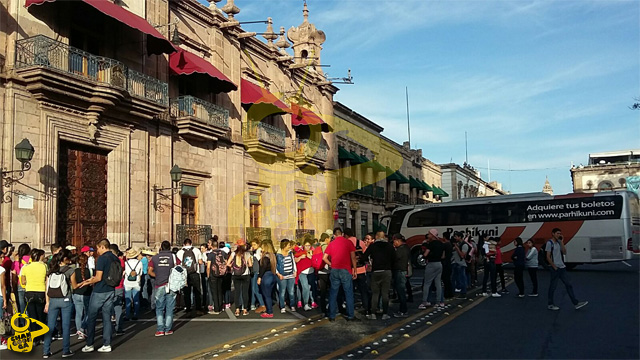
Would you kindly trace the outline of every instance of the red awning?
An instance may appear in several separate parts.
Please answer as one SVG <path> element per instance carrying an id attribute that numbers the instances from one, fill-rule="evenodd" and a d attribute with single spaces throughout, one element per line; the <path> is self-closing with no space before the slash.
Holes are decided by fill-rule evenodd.
<path id="1" fill-rule="evenodd" d="M 182 49 L 178 48 L 178 52 L 172 53 L 169 57 L 169 62 L 170 68 L 176 75 L 190 75 L 196 73 L 207 75 L 213 79 L 216 83 L 215 87 L 223 92 L 228 92 L 237 90 L 237 86 L 219 70 L 209 62 L 198 56 Z"/>
<path id="2" fill-rule="evenodd" d="M 299 106 L 296 104 L 291 104 L 292 116 L 292 126 L 307 125 L 321 125 L 323 131 L 330 131 L 330 126 L 319 116 L 312 111 L 306 108 Z"/>
<path id="3" fill-rule="evenodd" d="M 243 105 L 264 104 L 268 104 L 272 105 L 283 111 L 277 111 L 279 112 L 290 113 L 293 111 L 281 101 L 277 97 L 267 90 L 244 79 L 241 79 L 241 101 Z"/>
<path id="4" fill-rule="evenodd" d="M 82 1 L 108 16 L 109 16 L 130 27 L 138 30 L 148 35 L 147 38 L 147 50 L 149 54 L 156 54 L 171 53 L 175 51 L 174 46 L 157 30 L 143 18 L 108 0 L 82 0 Z M 56 0 L 25 0 L 25 7 L 27 8 L 32 5 L 40 5 L 46 2 L 53 2 Z"/>

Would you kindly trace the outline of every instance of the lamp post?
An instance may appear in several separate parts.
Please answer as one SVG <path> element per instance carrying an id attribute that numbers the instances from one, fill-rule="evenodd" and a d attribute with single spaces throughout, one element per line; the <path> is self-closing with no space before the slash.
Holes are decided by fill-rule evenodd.
<path id="1" fill-rule="evenodd" d="M 21 164 L 20 170 L 8 170 L 4 168 L 1 173 L 2 181 L 2 185 L 7 188 L 11 187 L 13 183 L 17 182 L 24 178 L 25 172 L 31 169 L 31 162 L 35 151 L 28 139 L 24 138 L 21 142 L 16 145 L 14 149 L 16 158 Z M 11 198 L 10 193 L 3 194 L 1 201 L 4 202 L 10 202 Z"/>
<path id="2" fill-rule="evenodd" d="M 181 181 L 182 175 L 182 170 L 178 165 L 174 165 L 170 171 L 171 180 L 175 185 L 171 187 L 160 188 L 158 185 L 154 185 L 152 191 L 153 189 L 154 196 L 153 205 L 155 210 L 162 212 L 164 211 L 164 204 L 158 201 L 158 197 L 169 198 L 163 192 L 168 190 L 174 193 L 178 192 L 180 188 L 177 184 Z"/>

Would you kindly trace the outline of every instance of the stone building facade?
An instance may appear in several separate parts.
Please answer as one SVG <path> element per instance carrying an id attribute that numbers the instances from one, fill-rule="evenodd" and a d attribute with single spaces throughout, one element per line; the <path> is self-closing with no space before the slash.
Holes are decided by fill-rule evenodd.
<path id="1" fill-rule="evenodd" d="M 593 193 L 602 191 L 621 190 L 633 188 L 627 184 L 629 178 L 635 179 L 640 176 L 640 150 L 625 150 L 623 151 L 607 152 L 590 154 L 589 157 L 588 165 L 573 166 L 570 170 L 573 184 L 573 191 L 579 193 Z"/>
<path id="2" fill-rule="evenodd" d="M 466 198 L 487 196 L 504 195 L 509 193 L 502 189 L 502 184 L 495 181 L 489 182 L 482 179 L 479 171 L 470 165 L 465 163 L 461 166 L 454 163 L 440 165 L 442 172 L 442 188 L 451 195 L 443 199 L 443 201 L 452 201 Z"/>
<path id="3" fill-rule="evenodd" d="M 366 233 L 378 230 L 382 217 L 390 214 L 396 206 L 422 204 L 440 201 L 439 195 L 434 195 L 434 188 L 440 185 L 441 174 L 439 166 L 424 158 L 421 149 L 410 149 L 408 141 L 401 145 L 381 135 L 383 128 L 341 103 L 337 102 L 333 104 L 336 129 L 336 140 L 338 149 L 337 158 L 339 169 L 337 192 L 339 197 L 334 225 L 344 228 L 352 228 L 358 238 L 363 238 Z"/>
<path id="4" fill-rule="evenodd" d="M 57 241 L 78 246 L 106 237 L 121 246 L 155 246 L 164 239 L 177 243 L 187 236 L 201 243 L 214 233 L 231 242 L 240 237 L 293 237 L 331 227 L 335 184 L 334 144 L 328 133 L 331 128 L 334 95 L 338 89 L 325 79 L 318 64 L 325 34 L 308 21 L 308 8 L 304 7 L 302 24 L 276 34 L 269 19 L 263 41 L 242 29 L 235 17 L 241 9 L 231 0 L 218 9 L 214 0 L 208 8 L 195 0 L 138 0 L 102 1 L 0 0 L 0 35 L 0 130 L 3 141 L 1 158 L 4 174 L 14 179 L 4 190 L 0 207 L 0 231 L 3 238 L 15 243 L 26 242 L 40 248 Z M 36 150 L 28 170 L 21 173 L 22 165 L 16 158 L 15 145 L 26 137 Z M 181 181 L 173 183 L 171 170 L 176 164 L 181 170 Z M 291 41 L 298 58 L 286 53 Z"/>

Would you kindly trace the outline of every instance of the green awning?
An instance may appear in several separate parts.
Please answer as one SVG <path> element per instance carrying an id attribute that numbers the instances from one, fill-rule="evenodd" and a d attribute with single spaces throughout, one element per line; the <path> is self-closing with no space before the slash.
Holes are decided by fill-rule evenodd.
<path id="1" fill-rule="evenodd" d="M 438 187 L 434 185 L 433 186 L 433 194 L 436 195 L 443 197 L 448 197 L 449 195 L 449 194 L 445 192 L 445 191 Z"/>
<path id="2" fill-rule="evenodd" d="M 373 168 L 373 165 L 371 161 L 364 155 L 359 155 L 363 162 L 361 163 L 366 167 Z"/>
<path id="3" fill-rule="evenodd" d="M 403 184 L 410 183 L 410 180 L 403 175 L 400 171 L 395 171 L 395 172 L 388 167 L 386 167 L 385 171 L 387 175 L 387 179 L 391 181 L 395 181 L 399 184 Z"/>
<path id="4" fill-rule="evenodd" d="M 422 189 L 425 191 L 433 191 L 432 187 L 427 184 L 427 183 L 422 180 L 419 180 L 422 185 Z"/>
<path id="5" fill-rule="evenodd" d="M 400 180 L 398 180 L 399 185 L 400 184 L 403 184 L 410 183 L 410 180 L 406 177 L 399 171 L 396 171 L 396 173 L 398 176 Z"/>
<path id="6" fill-rule="evenodd" d="M 339 160 L 343 160 L 352 162 L 354 159 L 353 155 L 348 151 L 342 147 L 340 146 L 339 145 L 338 150 Z"/>
<path id="7" fill-rule="evenodd" d="M 356 153 L 352 151 L 350 153 L 353 158 L 353 159 L 351 162 L 351 164 L 355 165 L 357 164 L 361 164 L 365 162 L 366 162 L 361 156 Z"/>
<path id="8" fill-rule="evenodd" d="M 442 192 L 442 195 L 440 196 L 444 197 L 448 197 L 449 195 L 448 193 L 441 188 L 438 189 Z"/>
<path id="9" fill-rule="evenodd" d="M 377 172 L 386 172 L 386 168 L 378 162 L 375 160 L 373 160 L 372 163 L 372 168 Z"/>
<path id="10" fill-rule="evenodd" d="M 422 187 L 420 183 L 415 178 L 410 175 L 409 178 L 410 188 L 422 189 Z"/>

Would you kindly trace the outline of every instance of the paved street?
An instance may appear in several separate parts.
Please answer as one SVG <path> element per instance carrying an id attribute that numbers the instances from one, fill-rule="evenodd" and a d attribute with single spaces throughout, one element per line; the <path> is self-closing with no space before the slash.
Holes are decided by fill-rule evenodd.
<path id="1" fill-rule="evenodd" d="M 513 282 L 508 287 L 512 294 L 497 299 L 474 296 L 470 301 L 454 300 L 442 311 L 417 311 L 420 277 L 413 278 L 416 302 L 410 304 L 410 318 L 349 323 L 340 318 L 334 323 L 330 323 L 316 312 L 277 314 L 270 320 L 261 319 L 254 314 L 236 320 L 231 313 L 185 320 L 181 311 L 172 337 L 154 338 L 155 324 L 153 318 L 128 323 L 125 336 L 113 340 L 114 350 L 111 354 L 81 354 L 81 358 L 193 358 L 204 359 L 233 357 L 249 359 L 344 358 L 504 358 L 639 358 L 639 260 L 633 260 L 629 267 L 622 263 L 580 266 L 570 274 L 577 296 L 589 301 L 589 305 L 578 311 L 574 310 L 563 287 L 558 287 L 556 302 L 562 309 L 556 313 L 546 310 L 546 291 L 548 284 L 548 274 L 540 270 L 541 297 L 519 299 L 515 297 L 516 290 Z M 41 347 L 37 347 L 31 354 L 25 356 L 3 351 L 2 358 L 41 358 Z M 61 342 L 53 342 L 54 358 L 60 355 Z M 82 344 L 74 340 L 72 350 L 79 351 Z M 98 337 L 96 344 L 102 343 Z"/>

